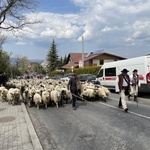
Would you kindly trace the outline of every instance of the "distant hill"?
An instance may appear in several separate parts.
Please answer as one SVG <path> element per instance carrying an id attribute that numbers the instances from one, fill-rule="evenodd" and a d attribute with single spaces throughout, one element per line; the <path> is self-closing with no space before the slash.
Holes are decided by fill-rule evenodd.
<path id="1" fill-rule="evenodd" d="M 36 59 L 32 59 L 28 61 L 33 62 L 43 63 L 44 61 L 45 60 Z"/>
<path id="2" fill-rule="evenodd" d="M 44 60 L 36 59 L 33 59 L 29 60 L 29 62 L 33 62 L 42 63 L 44 62 Z M 10 60 L 11 64 L 15 65 L 17 60 L 17 58 L 11 58 Z"/>

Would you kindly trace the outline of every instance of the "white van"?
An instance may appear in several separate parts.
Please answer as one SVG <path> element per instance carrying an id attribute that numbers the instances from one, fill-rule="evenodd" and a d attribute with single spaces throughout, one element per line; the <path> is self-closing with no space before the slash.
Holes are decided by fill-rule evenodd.
<path id="1" fill-rule="evenodd" d="M 103 85 L 107 87 L 107 88 L 111 90 L 115 90 L 115 84 L 116 76 L 120 74 L 123 69 L 126 68 L 128 71 L 129 69 L 128 75 L 130 75 L 132 74 L 134 69 L 136 69 L 138 70 L 139 78 L 141 83 L 141 87 L 139 88 L 139 92 L 141 92 L 150 93 L 150 55 L 146 55 L 148 56 L 144 56 L 127 59 L 118 61 L 111 62 L 105 63 L 104 64 L 101 68 L 97 76 L 97 80 L 100 81 L 101 85 Z"/>

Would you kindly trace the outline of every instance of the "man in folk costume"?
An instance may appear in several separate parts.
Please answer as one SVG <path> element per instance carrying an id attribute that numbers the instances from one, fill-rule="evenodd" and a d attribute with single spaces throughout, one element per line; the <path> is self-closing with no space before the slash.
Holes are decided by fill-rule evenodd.
<path id="1" fill-rule="evenodd" d="M 130 86 L 130 78 L 128 74 L 126 73 L 130 72 L 126 69 L 124 69 L 120 72 L 123 72 L 117 76 L 116 80 L 115 89 L 116 87 L 116 92 L 119 92 L 120 96 L 120 101 L 118 106 L 123 108 L 125 112 L 128 112 L 128 108 L 126 102 L 126 98 L 125 91 L 128 90 L 129 90 Z"/>
<path id="2" fill-rule="evenodd" d="M 130 100 L 130 97 L 133 96 L 134 97 L 134 101 L 137 101 L 138 89 L 139 86 L 140 88 L 140 82 L 139 78 L 138 71 L 139 70 L 135 69 L 134 68 L 133 73 L 134 74 L 130 75 L 130 94 L 128 96 L 128 100 Z"/>

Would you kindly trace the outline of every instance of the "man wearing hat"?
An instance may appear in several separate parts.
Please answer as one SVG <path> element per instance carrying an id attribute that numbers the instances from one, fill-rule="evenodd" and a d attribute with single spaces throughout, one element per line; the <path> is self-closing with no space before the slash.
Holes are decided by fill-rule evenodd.
<path id="1" fill-rule="evenodd" d="M 68 90 L 70 90 L 68 91 L 72 93 L 72 106 L 75 111 L 76 109 L 76 97 L 78 94 L 78 88 L 80 84 L 80 81 L 78 79 L 77 74 L 74 74 L 70 79 L 68 82 L 67 87 Z"/>
<path id="2" fill-rule="evenodd" d="M 140 88 L 140 82 L 139 78 L 138 71 L 139 70 L 135 69 L 133 70 L 133 74 L 130 75 L 130 94 L 128 96 L 128 100 L 130 100 L 130 97 L 133 96 L 134 97 L 134 101 L 137 101 L 138 89 L 139 86 Z"/>
<path id="3" fill-rule="evenodd" d="M 117 76 L 116 81 L 115 88 L 116 86 L 116 92 L 119 92 L 120 96 L 120 99 L 118 107 L 120 108 L 122 107 L 126 113 L 127 111 L 128 113 L 128 108 L 126 102 L 126 98 L 125 93 L 128 89 L 129 91 L 130 85 L 130 78 L 128 74 L 126 73 L 130 72 L 126 69 L 124 69 L 120 72 L 123 72 Z"/>

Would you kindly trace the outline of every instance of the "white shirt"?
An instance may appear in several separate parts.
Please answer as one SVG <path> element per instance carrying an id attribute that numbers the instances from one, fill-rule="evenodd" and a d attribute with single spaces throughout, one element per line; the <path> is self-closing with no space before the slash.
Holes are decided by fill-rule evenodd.
<path id="1" fill-rule="evenodd" d="M 119 89 L 118 81 L 119 83 L 119 77 L 117 76 L 115 84 L 115 91 L 117 92 L 121 91 Z M 123 85 L 121 86 L 128 86 L 128 84 L 123 77 Z"/>
<path id="2" fill-rule="evenodd" d="M 130 77 L 130 83 L 132 86 L 133 80 L 133 74 L 131 74 Z M 140 81 L 141 80 L 138 80 L 138 84 L 139 88 L 141 84 Z M 138 76 L 136 75 L 135 75 L 136 77 Z"/>

